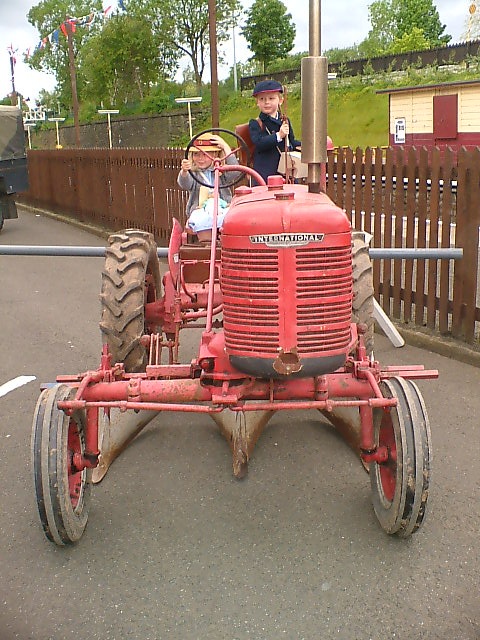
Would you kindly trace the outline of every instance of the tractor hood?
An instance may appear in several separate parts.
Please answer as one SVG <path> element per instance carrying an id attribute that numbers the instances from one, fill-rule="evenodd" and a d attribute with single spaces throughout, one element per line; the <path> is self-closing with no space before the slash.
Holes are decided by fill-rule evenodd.
<path id="1" fill-rule="evenodd" d="M 222 234 L 236 236 L 251 236 L 251 242 L 265 244 L 273 243 L 280 247 L 282 243 L 295 244 L 305 244 L 318 241 L 317 234 L 333 234 L 350 233 L 351 225 L 344 211 L 334 204 L 326 194 L 309 192 L 307 186 L 287 184 L 273 189 L 267 187 L 241 188 L 236 191 L 223 225 Z"/>

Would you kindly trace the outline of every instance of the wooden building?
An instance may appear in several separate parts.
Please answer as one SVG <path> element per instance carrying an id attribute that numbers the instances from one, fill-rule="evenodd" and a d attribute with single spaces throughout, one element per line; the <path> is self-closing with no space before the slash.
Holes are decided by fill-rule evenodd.
<path id="1" fill-rule="evenodd" d="M 381 90 L 376 93 L 389 93 L 389 145 L 394 147 L 400 145 L 407 147 L 449 147 L 456 151 L 463 146 L 470 149 L 480 146 L 480 79 L 468 81 L 461 81 Z"/>

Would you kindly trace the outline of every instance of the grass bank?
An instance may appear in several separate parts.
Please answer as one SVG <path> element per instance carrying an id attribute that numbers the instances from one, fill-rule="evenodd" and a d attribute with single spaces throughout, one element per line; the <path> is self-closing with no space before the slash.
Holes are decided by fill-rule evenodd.
<path id="1" fill-rule="evenodd" d="M 377 87 L 368 86 L 343 88 L 330 86 L 328 96 L 328 133 L 335 145 L 352 147 L 383 146 L 388 144 L 388 95 L 376 95 Z M 258 111 L 254 100 L 251 96 L 237 94 L 230 97 L 221 104 L 220 127 L 233 130 L 236 124 L 246 122 L 251 118 L 257 117 Z M 290 91 L 287 98 L 287 113 L 292 122 L 295 134 L 298 139 L 302 139 L 301 106 L 300 90 Z"/>

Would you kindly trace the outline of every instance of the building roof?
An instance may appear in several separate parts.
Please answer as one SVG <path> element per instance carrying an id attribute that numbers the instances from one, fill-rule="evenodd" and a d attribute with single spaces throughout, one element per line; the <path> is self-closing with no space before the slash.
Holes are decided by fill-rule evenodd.
<path id="1" fill-rule="evenodd" d="M 451 82 L 438 83 L 422 85 L 417 85 L 413 86 L 384 89 L 376 91 L 377 94 L 381 94 L 388 93 L 388 94 L 395 93 L 433 89 L 439 88 L 443 88 L 459 86 L 480 85 L 480 79 L 473 80 L 463 80 Z"/>

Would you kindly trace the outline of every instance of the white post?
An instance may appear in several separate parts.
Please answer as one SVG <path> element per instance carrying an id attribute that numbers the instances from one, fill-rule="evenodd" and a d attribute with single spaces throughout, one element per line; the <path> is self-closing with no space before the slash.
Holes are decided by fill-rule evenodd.
<path id="1" fill-rule="evenodd" d="M 188 112 L 189 128 L 190 140 L 193 136 L 192 124 L 191 109 L 191 104 L 192 103 L 188 102 Z"/>
<path id="2" fill-rule="evenodd" d="M 96 111 L 101 115 L 106 115 L 107 117 L 107 129 L 108 137 L 109 147 L 111 150 L 113 146 L 112 142 L 111 121 L 111 115 L 114 114 L 118 114 L 120 110 L 116 109 L 100 109 Z"/>
<path id="3" fill-rule="evenodd" d="M 109 147 L 111 150 L 112 146 L 112 143 L 111 126 L 110 111 L 107 115 L 108 136 L 109 142 Z"/>
<path id="4" fill-rule="evenodd" d="M 178 104 L 187 104 L 188 112 L 189 130 L 190 136 L 190 140 L 193 136 L 192 120 L 191 107 L 191 103 L 198 103 L 202 101 L 202 97 L 190 97 L 186 98 L 175 98 L 175 102 Z"/>

